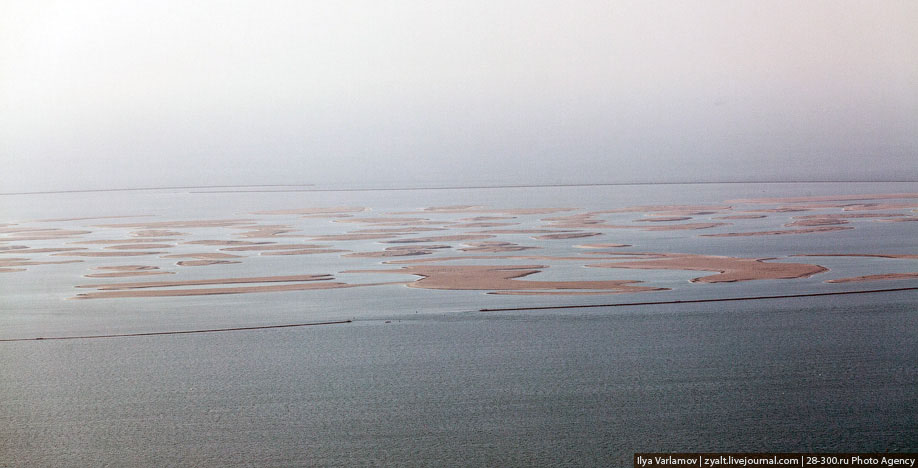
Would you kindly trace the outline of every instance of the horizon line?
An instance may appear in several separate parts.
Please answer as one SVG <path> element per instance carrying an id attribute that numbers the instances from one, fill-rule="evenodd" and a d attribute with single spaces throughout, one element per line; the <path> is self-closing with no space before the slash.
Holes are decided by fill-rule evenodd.
<path id="1" fill-rule="evenodd" d="M 575 187 L 665 185 L 703 185 L 726 184 L 793 184 L 816 183 L 918 183 L 918 180 L 872 180 L 850 179 L 848 180 L 729 180 L 707 181 L 659 181 L 625 182 L 567 183 L 502 184 L 484 185 L 428 186 L 374 187 L 309 188 L 317 185 L 313 183 L 305 184 L 248 184 L 226 185 L 175 186 L 135 187 L 57 190 L 14 192 L 1 192 L 0 196 L 32 195 L 78 193 L 169 190 L 190 189 L 267 188 L 279 188 L 264 190 L 219 190 L 195 191 L 190 193 L 266 193 L 301 192 L 344 192 L 367 191 L 398 191 L 488 189 Z M 290 188 L 278 189 L 282 187 Z"/>

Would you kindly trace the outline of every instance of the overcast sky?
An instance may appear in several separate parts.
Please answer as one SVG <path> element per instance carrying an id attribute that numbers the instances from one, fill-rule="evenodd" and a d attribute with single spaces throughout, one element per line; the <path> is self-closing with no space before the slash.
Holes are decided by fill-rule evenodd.
<path id="1" fill-rule="evenodd" d="M 779 179 L 918 179 L 918 1 L 738 1 L 503 1 L 499 0 L 337 1 L 75 1 L 0 0 L 0 192 L 172 185 L 423 182 L 446 183 L 541 183 Z"/>

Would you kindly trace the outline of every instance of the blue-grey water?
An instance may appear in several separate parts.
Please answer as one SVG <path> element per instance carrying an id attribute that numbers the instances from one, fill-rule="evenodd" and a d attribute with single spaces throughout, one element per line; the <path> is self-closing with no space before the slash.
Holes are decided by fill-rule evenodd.
<path id="1" fill-rule="evenodd" d="M 0 342 L 0 466 L 630 466 L 633 453 L 669 451 L 918 452 L 918 295 L 913 291 L 757 301 L 507 312 L 478 312 L 486 306 L 626 302 L 648 298 L 640 295 L 564 297 L 496 297 L 478 292 L 375 288 L 211 297 L 70 301 L 73 283 L 87 266 L 69 263 L 0 276 L 2 338 L 157 331 L 353 319 L 351 323 L 285 329 L 72 340 Z M 0 197 L 7 220 L 130 213 L 187 218 L 235 215 L 261 209 L 376 203 L 379 212 L 448 204 L 484 204 L 503 207 L 572 206 L 594 209 L 648 203 L 717 203 L 728 198 L 915 191 L 914 184 L 860 187 L 795 184 L 786 187 L 682 186 L 658 189 L 581 188 L 481 190 L 467 193 L 417 192 L 350 193 L 210 194 L 189 204 L 186 192 L 126 195 L 134 203 L 100 210 L 100 194 Z M 914 223 L 865 223 L 828 237 L 809 235 L 718 239 L 717 246 L 686 232 L 613 232 L 588 242 L 633 242 L 644 250 L 780 257 L 822 249 L 851 252 L 918 253 Z M 843 290 L 813 278 L 699 286 L 687 283 L 691 272 L 640 272 L 648 280 L 675 285 L 667 299 Z M 914 261 L 820 257 L 819 263 L 850 276 L 873 273 L 879 263 L 885 270 L 915 271 Z M 877 288 L 914 286 L 914 280 L 878 282 Z M 339 260 L 310 258 L 307 264 L 328 267 Z M 609 271 L 626 279 L 634 272 Z"/>

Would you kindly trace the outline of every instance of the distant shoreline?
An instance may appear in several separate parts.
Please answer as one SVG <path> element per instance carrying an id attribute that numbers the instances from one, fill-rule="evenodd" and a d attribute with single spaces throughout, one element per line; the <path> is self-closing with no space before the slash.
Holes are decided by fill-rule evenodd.
<path id="1" fill-rule="evenodd" d="M 273 188 L 264 190 L 218 190 L 196 191 L 190 193 L 272 193 L 295 192 L 352 192 L 397 191 L 452 190 L 485 189 L 541 188 L 614 186 L 679 185 L 759 184 L 812 184 L 857 183 L 918 183 L 918 180 L 799 180 L 785 181 L 763 180 L 729 180 L 727 181 L 667 181 L 625 182 L 521 184 L 509 184 L 450 186 L 370 187 L 319 188 L 314 184 L 255 184 L 233 185 L 175 186 L 128 188 L 54 190 L 15 192 L 1 192 L 0 196 L 32 195 L 106 192 L 171 190 L 192 189 L 220 189 Z"/>

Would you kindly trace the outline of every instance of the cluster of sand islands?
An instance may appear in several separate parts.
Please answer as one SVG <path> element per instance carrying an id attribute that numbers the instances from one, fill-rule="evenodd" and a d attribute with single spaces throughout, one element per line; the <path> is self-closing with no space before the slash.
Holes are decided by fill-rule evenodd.
<path id="1" fill-rule="evenodd" d="M 86 263 L 82 277 L 103 280 L 84 284 L 76 276 L 74 287 L 89 291 L 75 295 L 81 299 L 237 294 L 397 285 L 434 290 L 468 290 L 507 295 L 565 295 L 649 292 L 670 289 L 636 280 L 598 280 L 540 281 L 526 278 L 560 264 L 575 264 L 600 273 L 600 269 L 645 270 L 678 270 L 704 273 L 690 279 L 693 284 L 805 278 L 828 272 L 828 268 L 811 262 L 820 257 L 842 256 L 911 261 L 918 260 L 918 254 L 799 252 L 797 262 L 784 258 L 748 258 L 687 253 L 641 251 L 640 245 L 584 241 L 623 229 L 645 231 L 678 231 L 701 240 L 710 238 L 788 235 L 819 235 L 855 229 L 861 223 L 918 221 L 918 193 L 729 200 L 717 205 L 648 205 L 585 211 L 569 208 L 504 209 L 469 205 L 438 207 L 379 214 L 363 207 L 314 207 L 252 212 L 239 219 L 164 220 L 143 216 L 119 216 L 46 219 L 0 225 L 0 273 L 14 273 L 53 264 Z M 233 272 L 245 272 L 248 257 L 305 256 L 334 255 L 342 258 L 340 271 L 280 276 L 229 275 Z M 918 279 L 918 272 L 878 271 L 872 274 L 830 279 L 827 283 Z M 221 272 L 212 279 L 179 280 L 183 268 L 215 267 Z M 392 282 L 348 283 L 336 277 L 352 274 L 394 274 Z M 122 282 L 119 278 L 174 275 L 175 281 Z M 327 225 L 319 232 L 308 233 L 297 219 L 314 219 Z M 539 255 L 537 251 L 547 246 L 568 251 L 570 255 Z M 780 220 L 768 229 L 760 229 L 772 216 Z M 368 266 L 354 269 L 353 263 L 362 259 Z M 304 270 L 311 270 L 308 257 L 303 259 Z M 368 243 L 379 248 L 367 251 Z"/>

